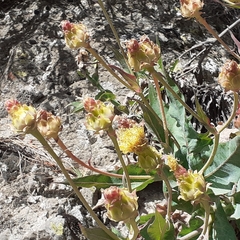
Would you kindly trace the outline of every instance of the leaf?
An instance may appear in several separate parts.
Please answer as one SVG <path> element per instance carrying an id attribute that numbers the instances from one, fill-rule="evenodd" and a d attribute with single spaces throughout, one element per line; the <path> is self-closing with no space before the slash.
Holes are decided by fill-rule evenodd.
<path id="1" fill-rule="evenodd" d="M 240 163 L 239 159 L 240 153 L 240 137 L 236 137 L 228 142 L 224 143 L 220 143 L 218 148 L 212 165 L 206 170 L 205 175 L 207 182 L 211 183 L 210 187 L 216 195 L 222 194 L 226 193 L 226 189 L 230 193 L 234 184 L 239 182 L 240 176 Z"/>
<path id="2" fill-rule="evenodd" d="M 107 101 L 111 101 L 115 100 L 116 97 L 114 93 L 113 93 L 109 90 L 104 90 L 100 92 L 95 96 L 95 99 L 100 100 L 103 102 Z"/>
<path id="3" fill-rule="evenodd" d="M 217 199 L 216 202 L 216 207 L 215 216 L 213 224 L 213 239 L 216 240 L 223 240 L 230 239 L 232 240 L 237 239 L 233 228 L 229 222 L 223 209 L 221 203 L 219 199 Z"/>
<path id="4" fill-rule="evenodd" d="M 84 110 L 84 106 L 82 102 L 76 101 L 77 102 L 73 102 L 68 105 L 69 107 L 69 105 L 74 107 L 73 111 L 71 112 L 76 113 L 77 113 Z"/>
<path id="5" fill-rule="evenodd" d="M 147 231 L 149 235 L 149 240 L 159 240 L 164 239 L 165 232 L 166 233 L 169 229 L 169 225 L 159 212 L 156 211 L 155 214 L 155 218 L 152 224 L 149 226 Z"/>
<path id="6" fill-rule="evenodd" d="M 82 226 L 80 226 L 81 230 L 85 237 L 89 240 L 115 240 L 112 238 L 105 232 L 100 228 L 86 228 Z"/>
<path id="7" fill-rule="evenodd" d="M 201 123 L 204 125 L 206 125 L 210 126 L 210 120 L 203 110 L 196 96 L 195 95 L 195 99 L 196 109 L 197 113 L 201 119 Z"/>
<path id="8" fill-rule="evenodd" d="M 95 174 L 93 175 L 87 176 L 73 179 L 74 183 L 79 187 L 85 187 L 87 188 L 96 187 L 97 189 L 106 188 L 113 186 L 123 187 L 122 179 L 108 176 L 101 174 Z M 134 190 L 139 191 L 143 190 L 146 186 L 155 181 L 159 181 L 161 179 L 159 179 L 156 174 L 156 177 L 154 176 L 146 180 L 141 179 L 131 180 L 131 185 L 133 189 Z M 128 165 L 127 168 L 130 176 L 131 175 L 147 175 L 145 171 L 141 168 L 135 165 Z M 122 174 L 123 174 L 123 169 L 121 168 L 117 171 L 113 173 Z M 152 174 L 154 175 L 153 171 Z"/>

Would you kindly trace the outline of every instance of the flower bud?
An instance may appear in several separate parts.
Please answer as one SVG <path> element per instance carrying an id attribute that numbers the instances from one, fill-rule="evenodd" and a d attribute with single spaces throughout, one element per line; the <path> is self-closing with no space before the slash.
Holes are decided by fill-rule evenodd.
<path id="1" fill-rule="evenodd" d="M 192 172 L 191 170 L 188 170 L 187 174 L 182 175 L 182 177 L 178 179 L 178 187 L 179 185 L 180 194 L 181 194 L 179 198 L 181 198 L 186 201 L 194 201 L 192 202 L 200 201 L 204 199 L 206 199 L 207 195 L 206 196 L 207 185 L 204 178 L 202 174 L 201 174 L 196 171 Z"/>
<path id="2" fill-rule="evenodd" d="M 89 35 L 88 35 L 86 26 L 80 23 L 70 23 L 70 22 L 66 20 L 61 22 L 62 29 L 64 33 L 66 45 L 70 48 L 73 49 L 77 49 L 81 47 L 85 47 L 85 48 L 89 47 Z"/>
<path id="3" fill-rule="evenodd" d="M 5 105 L 8 112 L 12 120 L 12 126 L 15 128 L 13 129 L 19 133 L 28 133 L 36 127 L 36 110 L 34 107 L 20 104 L 17 100 L 8 100 Z"/>
<path id="4" fill-rule="evenodd" d="M 94 130 L 98 132 L 101 130 L 104 130 L 110 127 L 112 123 L 112 121 L 115 115 L 114 113 L 114 109 L 113 105 L 110 104 L 106 105 L 102 102 L 99 100 L 95 100 L 91 98 L 87 98 L 84 102 L 84 107 L 85 109 L 88 113 L 86 117 L 86 125 L 87 129 L 92 130 Z"/>
<path id="5" fill-rule="evenodd" d="M 155 148 L 149 145 L 144 145 L 141 149 L 139 148 L 137 152 L 135 152 L 138 156 L 138 162 L 139 166 L 143 168 L 145 171 L 149 171 L 154 170 L 158 167 L 159 167 L 162 162 L 162 154 L 158 152 Z"/>
<path id="6" fill-rule="evenodd" d="M 177 163 L 177 161 L 174 157 L 169 155 L 168 157 L 167 155 L 167 164 L 174 173 L 174 175 L 176 178 L 180 192 L 180 197 L 178 198 L 181 198 L 186 201 L 199 202 L 199 201 L 208 200 L 209 198 L 207 194 L 206 193 L 207 189 L 207 185 L 204 178 L 202 174 L 198 173 L 197 171 L 193 172 L 192 170 L 186 170 L 184 167 Z"/>
<path id="7" fill-rule="evenodd" d="M 144 69 L 147 70 L 152 67 L 156 64 L 160 57 L 160 49 L 158 45 L 153 43 L 146 35 L 145 35 L 141 37 L 139 42 L 135 39 L 129 40 L 126 44 L 128 51 L 127 53 L 129 65 L 135 70 L 133 71 L 139 71 Z"/>
<path id="8" fill-rule="evenodd" d="M 180 9 L 181 9 L 182 16 L 187 18 L 191 18 L 195 17 L 195 16 L 200 14 L 200 11 L 203 7 L 204 3 L 200 0 L 180 0 L 180 5 L 181 5 Z"/>
<path id="9" fill-rule="evenodd" d="M 237 92 L 240 90 L 240 64 L 238 64 L 234 61 L 232 60 L 228 60 L 224 65 L 219 75 L 218 80 L 219 84 L 227 91 L 231 90 Z"/>
<path id="10" fill-rule="evenodd" d="M 43 110 L 40 110 L 37 115 L 37 127 L 39 131 L 42 135 L 43 136 L 48 139 L 52 138 L 57 139 L 59 133 L 62 129 L 61 121 L 59 117 L 55 116 L 51 113 Z"/>
<path id="11" fill-rule="evenodd" d="M 137 203 L 138 198 L 136 194 L 136 190 L 131 193 L 126 189 L 121 189 L 115 186 L 111 186 L 110 188 L 104 190 L 103 194 L 105 199 L 105 206 L 107 210 L 107 214 L 109 219 L 116 222 L 123 221 L 127 222 L 130 218 L 136 218 L 136 217 L 138 213 L 138 201 Z"/>

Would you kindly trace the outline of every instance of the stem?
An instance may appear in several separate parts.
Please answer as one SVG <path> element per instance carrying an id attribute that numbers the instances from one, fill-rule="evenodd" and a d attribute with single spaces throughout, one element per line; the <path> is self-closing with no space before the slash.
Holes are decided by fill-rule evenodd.
<path id="1" fill-rule="evenodd" d="M 165 137 L 165 139 L 167 147 L 169 146 L 169 136 L 168 138 L 169 133 L 167 132 L 169 132 L 167 127 L 166 116 L 164 110 L 162 95 L 158 81 L 158 80 L 155 75 L 153 75 L 153 79 L 156 87 L 157 97 L 158 95 L 158 100 L 160 108 L 160 113 L 161 111 L 163 125 Z"/>
<path id="2" fill-rule="evenodd" d="M 214 135 L 215 137 L 213 149 L 211 154 L 208 160 L 199 172 L 201 174 L 203 174 L 207 168 L 211 165 L 214 159 L 215 155 L 216 154 L 219 143 L 220 134 L 219 133 L 215 133 Z"/>
<path id="3" fill-rule="evenodd" d="M 205 216 L 204 221 L 203 230 L 200 237 L 198 238 L 201 239 L 201 235 L 202 236 L 204 240 L 204 237 L 208 230 L 209 222 L 210 212 L 210 208 L 209 201 L 205 201 L 203 202 L 202 203 L 203 207 L 205 211 Z"/>
<path id="4" fill-rule="evenodd" d="M 99 55 L 89 44 L 89 47 L 86 48 L 98 61 L 108 72 L 112 74 L 112 76 L 113 76 L 122 84 L 129 89 L 135 92 L 135 90 L 129 85 L 118 76 L 112 69 Z"/>
<path id="5" fill-rule="evenodd" d="M 126 58 L 126 55 L 120 43 L 120 40 L 116 30 L 106 10 L 104 6 L 102 1 L 100 0 L 98 0 L 98 4 L 99 4 L 101 8 L 108 23 L 109 24 L 111 29 L 113 33 L 117 43 L 120 49 L 122 55 L 124 59 L 126 64 L 127 64 L 129 70 L 131 71 L 131 68 Z"/>
<path id="6" fill-rule="evenodd" d="M 125 163 L 117 141 L 115 134 L 115 132 L 112 127 L 109 127 L 108 132 L 107 130 L 108 135 L 112 141 L 114 145 L 116 151 L 119 159 L 121 163 L 123 170 L 127 183 L 127 185 L 129 192 L 132 192 L 131 182 L 130 179 L 126 164 Z"/>
<path id="7" fill-rule="evenodd" d="M 80 165 L 90 170 L 98 173 L 107 176 L 118 178 L 122 178 L 123 176 L 124 175 L 112 173 L 108 172 L 100 171 L 102 170 L 93 167 L 92 165 L 88 164 L 85 163 L 74 155 L 65 145 L 59 137 L 56 139 L 54 139 L 59 146 L 67 155 L 67 156 Z M 129 176 L 131 180 L 132 179 L 148 179 L 152 177 L 149 175 L 139 175 L 137 176 Z"/>
<path id="8" fill-rule="evenodd" d="M 167 220 L 170 221 L 171 217 L 171 213 L 172 209 L 171 211 L 172 201 L 172 188 L 168 179 L 163 171 L 164 170 L 161 170 L 160 175 L 160 176 L 165 183 L 168 191 L 167 198 L 167 212 L 166 217 L 167 215 Z"/>
<path id="9" fill-rule="evenodd" d="M 53 158 L 57 163 L 65 177 L 73 189 L 75 193 L 78 197 L 84 206 L 91 215 L 96 222 L 102 230 L 112 238 L 116 240 L 119 240 L 119 238 L 103 224 L 92 209 L 79 190 L 69 175 L 64 166 L 61 160 L 54 151 L 45 139 L 36 128 L 31 133 L 34 137 L 38 139 L 38 140 Z"/>
<path id="10" fill-rule="evenodd" d="M 229 48 L 227 44 L 223 41 L 213 29 L 206 21 L 205 19 L 201 17 L 200 12 L 199 14 L 195 16 L 196 20 L 206 28 L 208 32 L 214 36 L 222 45 L 229 53 L 237 59 L 240 60 L 240 56 L 238 55 Z"/>
<path id="11" fill-rule="evenodd" d="M 236 110 L 237 112 L 239 98 L 238 93 L 234 92 L 233 95 L 234 93 L 234 98 L 233 109 L 231 115 L 227 121 L 223 126 L 218 132 L 219 133 L 221 133 L 231 122 L 236 115 Z"/>
<path id="12" fill-rule="evenodd" d="M 204 124 L 204 123 L 202 119 L 198 116 L 198 114 L 193 111 L 179 96 L 171 87 L 162 77 L 162 75 L 158 72 L 154 70 L 152 73 L 152 75 L 156 75 L 155 76 L 168 91 L 183 105 L 188 112 L 200 122 L 203 123 L 206 129 L 210 132 L 214 134 L 216 132 L 215 128 L 211 127 L 207 124 Z"/>
<path id="13" fill-rule="evenodd" d="M 138 94 L 138 95 L 142 100 L 145 105 L 148 109 L 156 118 L 161 126 L 163 126 L 163 124 L 161 120 L 154 110 L 152 108 L 148 101 L 146 100 L 145 96 L 141 93 Z M 173 141 L 177 147 L 179 150 L 180 148 L 180 146 L 176 139 L 172 134 L 172 133 L 168 131 L 170 135 L 171 136 Z M 162 144 L 161 139 L 159 139 L 159 140 Z M 163 147 L 165 147 L 164 145 L 163 143 Z"/>
<path id="14" fill-rule="evenodd" d="M 136 240 L 138 236 L 139 232 L 139 229 L 137 224 L 134 218 L 130 218 L 128 223 L 130 224 L 130 230 L 129 234 L 130 236 L 130 240 Z M 133 231 L 133 235 L 132 233 Z"/>

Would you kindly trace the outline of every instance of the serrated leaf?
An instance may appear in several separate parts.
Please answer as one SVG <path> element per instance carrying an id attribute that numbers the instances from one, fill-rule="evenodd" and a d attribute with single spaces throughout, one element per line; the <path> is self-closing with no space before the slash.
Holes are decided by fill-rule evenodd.
<path id="1" fill-rule="evenodd" d="M 85 237 L 89 240 L 97 240 L 95 239 L 102 240 L 117 240 L 112 238 L 109 235 L 100 228 L 86 228 L 82 226 L 80 226 L 81 230 Z"/>

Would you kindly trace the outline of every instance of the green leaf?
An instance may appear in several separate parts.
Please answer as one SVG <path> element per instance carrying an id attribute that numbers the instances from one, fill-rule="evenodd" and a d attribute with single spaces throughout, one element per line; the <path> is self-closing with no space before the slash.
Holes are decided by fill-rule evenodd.
<path id="1" fill-rule="evenodd" d="M 238 183 L 240 176 L 240 163 L 239 159 L 240 153 L 240 137 L 236 137 L 228 142 L 224 143 L 220 143 L 218 148 L 212 165 L 206 170 L 205 174 L 207 182 L 211 183 L 210 187 L 216 195 L 224 194 L 227 192 L 231 193 L 232 188 L 234 184 Z"/>
<path id="2" fill-rule="evenodd" d="M 73 102 L 68 105 L 69 107 L 69 105 L 74 107 L 73 111 L 71 112 L 76 113 L 84 110 L 84 107 L 82 102 L 76 101 L 77 102 Z"/>
<path id="3" fill-rule="evenodd" d="M 97 189 L 106 188 L 113 186 L 123 187 L 122 179 L 108 176 L 101 174 L 95 174 L 93 175 L 87 176 L 73 179 L 74 183 L 79 187 L 83 187 L 87 188 L 96 187 Z M 153 175 L 156 173 L 152 172 L 152 177 L 146 180 L 142 179 L 131 180 L 131 185 L 133 190 L 139 191 L 143 190 L 146 186 L 155 181 L 159 181 L 160 180 L 157 176 Z M 130 176 L 131 175 L 138 175 L 136 176 L 143 175 L 147 175 L 145 171 L 141 168 L 136 165 L 128 165 L 127 168 Z M 117 171 L 113 173 L 122 174 L 123 174 L 123 169 L 121 168 Z"/>
<path id="4" fill-rule="evenodd" d="M 159 212 L 156 211 L 155 214 L 155 218 L 152 224 L 149 226 L 147 231 L 149 235 L 149 240 L 160 240 L 164 239 L 165 232 L 166 233 L 169 229 L 169 225 Z"/>
<path id="5" fill-rule="evenodd" d="M 196 96 L 195 97 L 196 110 L 201 119 L 201 123 L 204 125 L 209 125 L 210 127 L 210 120 L 206 114 L 203 110 Z"/>
<path id="6" fill-rule="evenodd" d="M 89 240 L 115 240 L 112 238 L 105 232 L 100 228 L 86 228 L 82 226 L 80 226 L 81 230 L 85 237 Z"/>
<path id="7" fill-rule="evenodd" d="M 113 93 L 109 90 L 104 90 L 100 92 L 95 96 L 95 99 L 99 100 L 103 101 L 102 102 L 115 100 L 116 97 L 114 93 Z"/>
<path id="8" fill-rule="evenodd" d="M 229 239 L 233 240 L 237 239 L 233 228 L 229 222 L 223 209 L 221 203 L 219 199 L 217 199 L 216 202 L 216 207 L 215 216 L 213 224 L 213 239 L 216 240 L 224 240 Z"/>

